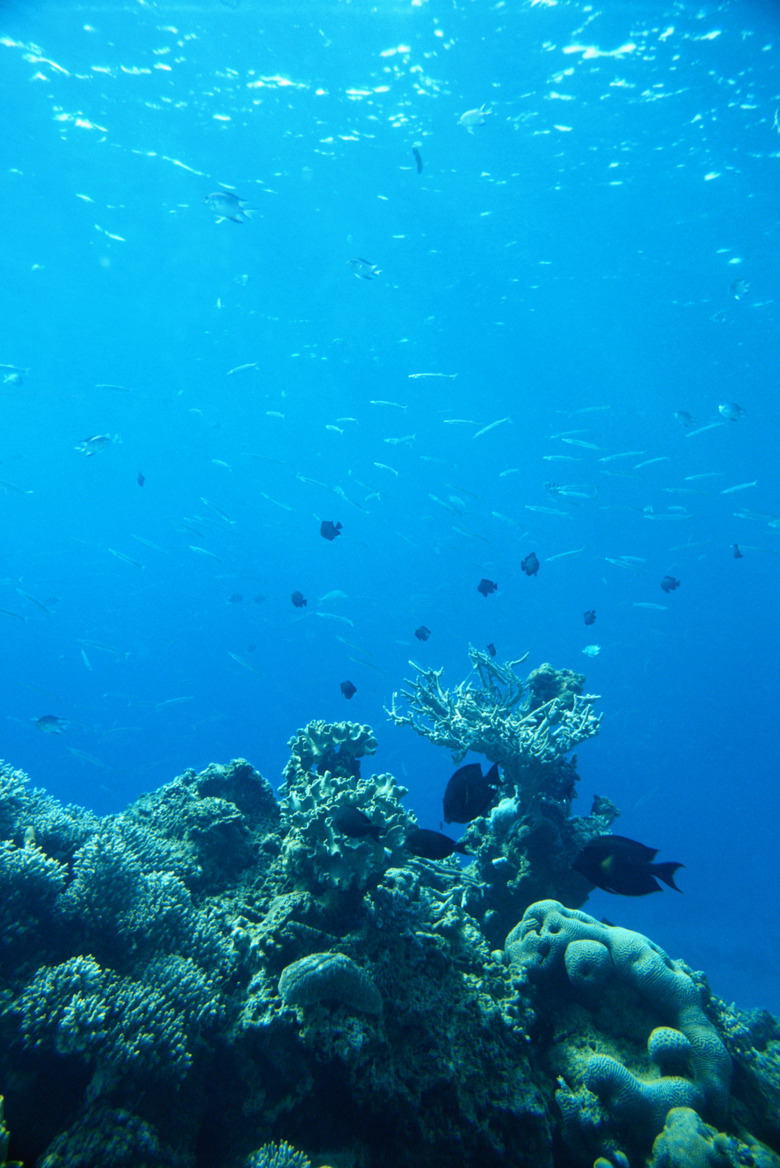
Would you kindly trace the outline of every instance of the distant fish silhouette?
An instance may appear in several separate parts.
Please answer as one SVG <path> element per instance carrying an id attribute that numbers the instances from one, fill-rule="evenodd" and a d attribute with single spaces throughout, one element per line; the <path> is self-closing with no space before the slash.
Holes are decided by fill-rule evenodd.
<path id="1" fill-rule="evenodd" d="M 344 697 L 349 700 L 353 697 L 357 690 L 351 681 L 347 680 L 340 683 L 340 689 Z"/>
<path id="2" fill-rule="evenodd" d="M 486 647 L 486 649 L 491 658 L 496 657 L 496 649 L 494 643 L 489 643 Z"/>
<path id="3" fill-rule="evenodd" d="M 56 734 L 60 734 L 69 724 L 68 720 L 52 715 L 43 715 L 35 720 L 35 726 L 44 733 Z"/>
<path id="4" fill-rule="evenodd" d="M 488 579 L 482 578 L 477 586 L 477 590 L 485 597 L 497 590 L 497 583 Z"/>
<path id="5" fill-rule="evenodd" d="M 293 605 L 298 608 L 303 607 L 307 605 L 307 600 L 300 591 L 295 590 L 291 595 L 291 600 Z"/>
<path id="6" fill-rule="evenodd" d="M 487 774 L 483 775 L 480 764 L 474 763 L 459 768 L 451 777 L 445 790 L 443 801 L 443 810 L 445 822 L 467 823 L 486 814 L 495 796 L 499 781 L 499 774 L 497 764 L 493 764 Z"/>
<path id="7" fill-rule="evenodd" d="M 672 576 L 670 575 L 666 575 L 661 582 L 661 588 L 667 594 L 677 589 L 680 585 L 680 581 Z"/>
<path id="8" fill-rule="evenodd" d="M 424 642 L 428 640 L 432 632 L 426 626 L 422 625 L 416 629 L 414 634 L 417 639 Z"/>
<path id="9" fill-rule="evenodd" d="M 538 558 L 534 552 L 530 553 L 525 557 L 521 563 L 521 568 L 524 573 L 529 576 L 535 576 L 538 572 L 540 565 Z"/>
<path id="10" fill-rule="evenodd" d="M 593 839 L 584 847 L 571 866 L 602 890 L 628 896 L 640 896 L 661 890 L 656 877 L 675 890 L 680 891 L 674 882 L 674 875 L 683 865 L 677 862 L 653 863 L 657 850 L 625 837 L 614 835 L 603 835 Z"/>
<path id="11" fill-rule="evenodd" d="M 584 614 L 584 621 L 585 625 L 591 625 L 595 623 L 596 618 L 596 614 L 595 610 L 587 610 Z"/>
<path id="12" fill-rule="evenodd" d="M 412 148 L 412 153 L 415 159 L 417 171 L 418 174 L 422 172 L 423 168 L 423 163 L 421 155 L 417 148 Z"/>
<path id="13" fill-rule="evenodd" d="M 743 558 L 743 554 L 738 544 L 732 544 L 732 550 L 733 558 Z"/>
<path id="14" fill-rule="evenodd" d="M 328 520 L 323 520 L 320 527 L 320 533 L 322 537 L 330 541 L 334 540 L 341 532 L 342 528 L 341 522 L 335 522 Z"/>
<path id="15" fill-rule="evenodd" d="M 410 831 L 406 838 L 406 847 L 415 856 L 432 860 L 445 859 L 457 851 L 462 854 L 470 854 L 462 843 L 454 840 L 440 832 L 428 829 L 415 828 Z"/>
<path id="16" fill-rule="evenodd" d="M 143 472 L 139 471 L 136 480 L 139 487 L 143 487 L 145 482 L 145 477 Z"/>

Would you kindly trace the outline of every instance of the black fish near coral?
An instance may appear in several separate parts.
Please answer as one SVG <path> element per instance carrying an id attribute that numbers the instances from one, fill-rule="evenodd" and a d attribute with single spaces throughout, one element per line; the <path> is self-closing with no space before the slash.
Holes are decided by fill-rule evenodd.
<path id="1" fill-rule="evenodd" d="M 339 832 L 352 839 L 360 839 L 369 836 L 378 841 L 381 834 L 381 828 L 377 825 L 372 823 L 368 816 L 357 808 L 348 803 L 337 808 L 332 817 L 333 823 Z"/>
<path id="2" fill-rule="evenodd" d="M 482 578 L 477 586 L 477 590 L 485 597 L 497 590 L 497 583 L 488 579 Z"/>
<path id="3" fill-rule="evenodd" d="M 422 625 L 416 629 L 414 634 L 417 639 L 424 642 L 428 640 L 431 634 L 430 629 L 423 625 Z"/>
<path id="4" fill-rule="evenodd" d="M 535 576 L 538 572 L 540 565 L 538 558 L 534 552 L 528 554 L 521 563 L 521 568 L 524 573 L 529 576 Z"/>
<path id="5" fill-rule="evenodd" d="M 320 533 L 322 537 L 330 541 L 334 540 L 341 533 L 342 527 L 341 522 L 335 522 L 328 520 L 323 520 L 320 527 Z"/>
<path id="6" fill-rule="evenodd" d="M 677 589 L 680 585 L 680 581 L 672 576 L 670 575 L 666 575 L 661 582 L 661 588 L 667 594 Z"/>
<path id="7" fill-rule="evenodd" d="M 656 877 L 675 890 L 681 891 L 674 882 L 674 876 L 677 870 L 685 866 L 678 862 L 653 863 L 657 850 L 625 837 L 614 835 L 604 835 L 592 839 L 582 850 L 571 866 L 583 875 L 593 884 L 605 891 L 626 896 L 640 896 L 661 890 Z"/>
<path id="8" fill-rule="evenodd" d="M 437 831 L 428 829 L 415 828 L 409 832 L 406 838 L 406 846 L 413 856 L 433 860 L 438 860 L 447 858 L 455 852 L 467 855 L 470 854 L 464 845 Z"/>
<path id="9" fill-rule="evenodd" d="M 499 782 L 499 774 L 497 764 L 493 764 L 487 774 L 483 775 L 481 767 L 477 762 L 459 768 L 451 777 L 445 790 L 443 802 L 443 810 L 445 822 L 467 823 L 486 814 L 495 797 Z"/>
<path id="10" fill-rule="evenodd" d="M 292 604 L 298 609 L 307 605 L 307 600 L 300 591 L 296 590 L 291 595 Z"/>
<path id="11" fill-rule="evenodd" d="M 357 691 L 357 689 L 351 681 L 347 680 L 340 683 L 340 690 L 344 697 L 349 701 Z"/>

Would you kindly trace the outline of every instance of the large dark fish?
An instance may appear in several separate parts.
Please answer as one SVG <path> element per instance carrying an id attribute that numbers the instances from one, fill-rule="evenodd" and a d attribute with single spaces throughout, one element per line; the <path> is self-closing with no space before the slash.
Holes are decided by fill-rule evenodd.
<path id="1" fill-rule="evenodd" d="M 666 575 L 661 582 L 661 588 L 667 594 L 677 589 L 680 585 L 680 581 L 670 575 Z"/>
<path id="2" fill-rule="evenodd" d="M 378 841 L 381 834 L 381 828 L 377 825 L 372 823 L 368 816 L 357 808 L 351 805 L 342 805 L 336 809 L 332 817 L 333 823 L 338 831 L 350 838 L 359 839 L 369 836 Z"/>
<path id="3" fill-rule="evenodd" d="M 657 850 L 625 837 L 614 835 L 604 835 L 592 839 L 582 850 L 571 866 L 599 888 L 612 893 L 629 896 L 640 896 L 661 890 L 656 877 L 675 890 L 680 891 L 674 882 L 674 875 L 683 865 L 677 862 L 653 863 Z"/>
<path id="4" fill-rule="evenodd" d="M 540 563 L 534 551 L 525 557 L 521 563 L 521 568 L 524 573 L 529 576 L 535 576 L 538 572 Z"/>
<path id="5" fill-rule="evenodd" d="M 357 691 L 357 689 L 349 679 L 340 683 L 340 689 L 344 697 L 349 701 Z"/>
<path id="6" fill-rule="evenodd" d="M 342 526 L 341 522 L 335 522 L 328 520 L 323 520 L 320 529 L 320 533 L 323 538 L 332 541 L 341 533 Z"/>
<path id="7" fill-rule="evenodd" d="M 437 831 L 428 829 L 415 828 L 410 831 L 406 838 L 406 847 L 415 856 L 432 860 L 445 859 L 457 851 L 462 854 L 470 854 L 464 845 Z"/>
<path id="8" fill-rule="evenodd" d="M 414 634 L 417 639 L 424 642 L 428 640 L 430 636 L 430 629 L 423 625 L 422 625 L 416 629 Z"/>
<path id="9" fill-rule="evenodd" d="M 477 590 L 485 597 L 497 590 L 497 583 L 488 579 L 482 578 L 477 586 Z"/>
<path id="10" fill-rule="evenodd" d="M 459 768 L 451 777 L 445 790 L 443 801 L 443 812 L 445 822 L 467 823 L 486 814 L 495 796 L 499 782 L 498 764 L 494 764 L 484 776 L 480 764 L 474 763 Z"/>

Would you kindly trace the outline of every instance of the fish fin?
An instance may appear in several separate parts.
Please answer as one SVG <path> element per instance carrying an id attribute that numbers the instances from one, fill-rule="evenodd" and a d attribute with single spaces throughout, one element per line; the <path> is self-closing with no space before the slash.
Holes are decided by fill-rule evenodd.
<path id="1" fill-rule="evenodd" d="M 469 851 L 465 844 L 458 840 L 454 845 L 453 850 L 461 854 L 466 855 L 472 855 L 473 853 Z"/>
<path id="2" fill-rule="evenodd" d="M 674 877 L 678 869 L 686 867 L 682 863 L 676 862 L 663 862 L 650 865 L 650 871 L 668 886 L 679 892 L 683 892 L 677 886 L 674 881 Z"/>

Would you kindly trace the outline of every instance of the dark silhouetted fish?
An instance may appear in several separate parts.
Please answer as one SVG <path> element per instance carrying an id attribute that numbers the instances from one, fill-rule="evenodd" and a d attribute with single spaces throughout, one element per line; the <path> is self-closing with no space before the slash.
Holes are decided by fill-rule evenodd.
<path id="1" fill-rule="evenodd" d="M 307 600 L 300 591 L 296 590 L 291 595 L 291 601 L 296 608 L 300 608 L 307 605 Z"/>
<path id="2" fill-rule="evenodd" d="M 497 590 L 497 583 L 488 579 L 482 578 L 477 586 L 477 590 L 485 597 Z"/>
<path id="3" fill-rule="evenodd" d="M 330 541 L 334 540 L 340 533 L 342 528 L 341 522 L 335 522 L 328 520 L 323 520 L 320 527 L 320 533 L 322 537 Z"/>
<path id="4" fill-rule="evenodd" d="M 670 575 L 666 575 L 661 582 L 661 588 L 665 593 L 669 593 L 677 589 L 680 585 L 680 581 L 672 576 Z"/>
<path id="5" fill-rule="evenodd" d="M 463 844 L 435 830 L 415 828 L 410 831 L 406 838 L 406 847 L 415 856 L 432 860 L 444 859 L 456 852 L 467 855 L 471 854 Z"/>
<path id="6" fill-rule="evenodd" d="M 732 553 L 734 558 L 743 558 L 743 554 L 738 544 L 732 544 Z"/>
<path id="7" fill-rule="evenodd" d="M 596 619 L 596 614 L 595 610 L 587 610 L 584 614 L 584 623 L 588 626 L 594 624 Z"/>
<path id="8" fill-rule="evenodd" d="M 494 643 L 489 643 L 486 647 L 486 649 L 491 658 L 496 657 L 496 649 Z"/>
<path id="9" fill-rule="evenodd" d="M 422 625 L 416 629 L 414 634 L 417 639 L 424 642 L 430 637 L 431 633 L 430 629 L 423 625 Z"/>
<path id="10" fill-rule="evenodd" d="M 499 782 L 499 774 L 497 764 L 493 764 L 487 774 L 483 775 L 480 764 L 474 763 L 461 767 L 452 775 L 445 790 L 443 801 L 443 809 L 445 822 L 467 823 L 486 814 L 495 796 Z"/>
<path id="11" fill-rule="evenodd" d="M 143 487 L 145 482 L 145 477 L 143 472 L 139 471 L 136 480 L 139 487 Z"/>
<path id="12" fill-rule="evenodd" d="M 657 850 L 625 837 L 614 835 L 604 835 L 592 839 L 582 850 L 571 866 L 599 888 L 612 893 L 629 896 L 640 896 L 661 890 L 656 877 L 675 890 L 680 891 L 674 882 L 674 875 L 683 865 L 677 862 L 653 863 Z"/>
<path id="13" fill-rule="evenodd" d="M 415 159 L 417 171 L 418 174 L 422 172 L 423 168 L 423 163 L 421 155 L 417 148 L 412 148 L 412 152 Z"/>
<path id="14" fill-rule="evenodd" d="M 227 603 L 232 604 L 237 604 L 243 602 L 243 594 L 231 594 L 228 598 Z"/>
<path id="15" fill-rule="evenodd" d="M 351 681 L 347 680 L 340 683 L 340 689 L 345 698 L 349 700 L 353 697 L 357 690 Z"/>
<path id="16" fill-rule="evenodd" d="M 521 564 L 521 568 L 524 573 L 529 576 L 535 576 L 538 572 L 540 564 L 538 558 L 534 552 L 530 552 L 523 560 Z"/>
<path id="17" fill-rule="evenodd" d="M 357 808 L 351 805 L 342 805 L 336 809 L 332 817 L 334 825 L 338 831 L 350 838 L 359 839 L 369 836 L 378 841 L 381 834 L 381 828 L 377 825 L 373 824 L 367 815 Z"/>
<path id="18" fill-rule="evenodd" d="M 694 425 L 694 419 L 690 412 L 683 410 L 679 410 L 674 413 L 675 419 L 687 428 L 688 428 Z"/>
<path id="19" fill-rule="evenodd" d="M 68 720 L 52 715 L 44 715 L 35 720 L 35 724 L 38 729 L 45 733 L 60 734 L 69 724 Z"/>

